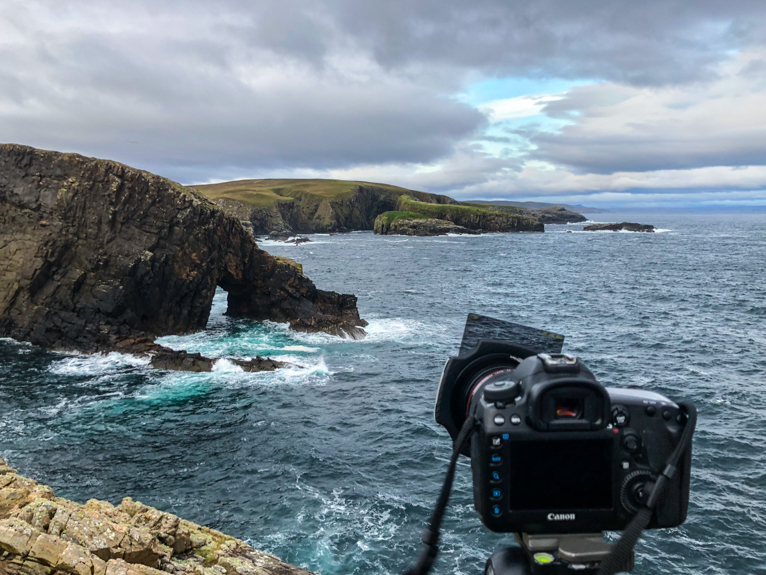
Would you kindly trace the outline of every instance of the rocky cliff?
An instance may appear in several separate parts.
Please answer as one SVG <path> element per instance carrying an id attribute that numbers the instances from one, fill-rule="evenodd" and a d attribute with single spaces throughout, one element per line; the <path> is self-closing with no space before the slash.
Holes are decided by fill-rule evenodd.
<path id="1" fill-rule="evenodd" d="M 272 179 L 268 180 L 244 180 L 210 185 L 194 186 L 202 193 L 241 220 L 249 220 L 256 235 L 342 232 L 374 229 L 374 221 L 380 214 L 391 211 L 402 211 L 401 199 L 406 196 L 420 203 L 441 206 L 460 206 L 473 209 L 459 210 L 454 214 L 464 218 L 470 226 L 452 221 L 456 225 L 489 231 L 543 231 L 541 224 L 576 222 L 585 221 L 585 216 L 559 206 L 550 206 L 540 209 L 483 203 L 459 202 L 447 196 L 427 193 L 383 184 L 335 180 Z M 451 219 L 449 208 L 444 208 L 439 216 L 433 215 L 432 219 Z M 477 214 L 491 212 L 495 215 L 478 218 Z M 481 219 L 480 227 L 473 227 L 476 219 Z M 509 216 L 497 216 L 498 211 Z"/>
<path id="2" fill-rule="evenodd" d="M 294 329 L 360 336 L 365 322 L 359 318 L 355 296 L 318 290 L 293 261 L 273 257 L 260 249 L 238 220 L 196 191 L 161 177 L 113 162 L 13 145 L 0 145 L 0 334 L 55 349 L 94 351 L 147 345 L 155 337 L 204 329 L 217 285 L 228 292 L 228 315 L 289 323 Z"/>
<path id="3" fill-rule="evenodd" d="M 455 224 L 447 220 L 430 218 L 424 215 L 408 212 L 389 211 L 379 215 L 376 219 L 374 225 L 374 233 L 382 235 L 436 236 L 450 234 L 475 234 L 480 233 Z"/>
<path id="4" fill-rule="evenodd" d="M 419 201 L 410 195 L 402 195 L 397 202 L 397 210 L 414 213 L 440 220 L 446 220 L 469 230 L 484 232 L 544 232 L 544 225 L 540 220 L 526 215 L 521 215 L 504 210 L 498 210 L 485 206 L 438 204 Z"/>
<path id="5" fill-rule="evenodd" d="M 424 193 L 381 184 L 330 180 L 244 180 L 219 184 L 195 186 L 203 194 L 240 219 L 250 219 L 255 235 L 290 233 L 330 233 L 373 229 L 375 219 L 379 214 L 394 209 L 400 196 L 407 194 L 426 202 L 456 204 L 455 200 L 446 196 Z"/>
<path id="6" fill-rule="evenodd" d="M 107 502 L 91 500 L 83 505 L 56 497 L 51 488 L 19 475 L 0 457 L 0 575 L 164 575 L 169 573 L 179 575 L 312 575 L 309 571 L 290 565 L 271 555 L 254 549 L 241 541 L 209 528 L 203 527 L 126 498 L 116 507 Z"/>

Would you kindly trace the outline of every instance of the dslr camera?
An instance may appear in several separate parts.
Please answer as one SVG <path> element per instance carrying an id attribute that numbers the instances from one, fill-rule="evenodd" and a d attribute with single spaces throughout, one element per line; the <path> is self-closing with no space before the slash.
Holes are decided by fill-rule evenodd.
<path id="1" fill-rule="evenodd" d="M 579 358 L 561 353 L 564 337 L 558 334 L 471 314 L 467 321 L 460 352 L 445 363 L 434 408 L 436 421 L 447 429 L 455 445 L 448 475 L 430 528 L 424 536 L 425 548 L 417 567 L 407 573 L 426 573 L 435 558 L 439 527 L 460 453 L 471 458 L 474 504 L 483 524 L 492 531 L 515 533 L 525 555 L 523 560 L 515 547 L 496 552 L 487 563 L 484 573 L 570 573 L 573 568 L 586 573 L 628 571 L 633 567 L 632 549 L 643 528 L 667 528 L 681 525 L 686 519 L 690 487 L 691 437 L 697 420 L 693 404 L 677 403 L 658 393 L 635 389 L 604 388 Z M 603 542 L 602 531 L 626 531 L 617 546 Z"/>

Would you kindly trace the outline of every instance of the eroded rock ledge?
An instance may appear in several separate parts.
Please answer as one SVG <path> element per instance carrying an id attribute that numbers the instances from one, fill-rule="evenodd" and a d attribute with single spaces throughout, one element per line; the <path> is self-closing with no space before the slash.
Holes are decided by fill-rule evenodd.
<path id="1" fill-rule="evenodd" d="M 134 351 L 155 353 L 144 344 L 159 336 L 194 332 L 205 328 L 217 285 L 228 292 L 228 315 L 289 323 L 295 329 L 361 337 L 366 322 L 359 317 L 355 296 L 318 290 L 294 261 L 273 257 L 259 248 L 235 216 L 229 215 L 198 192 L 156 175 L 114 162 L 8 144 L 0 146 L 0 334 L 54 349 L 91 352 L 115 350 L 131 352 L 130 342 L 144 342 Z"/>
<path id="2" fill-rule="evenodd" d="M 105 501 L 90 500 L 84 505 L 56 497 L 51 488 L 19 475 L 0 457 L 0 574 L 7 575 L 161 575 L 166 573 L 196 575 L 312 575 L 309 571 L 287 564 L 274 556 L 254 549 L 241 541 L 209 528 L 203 527 L 126 498 L 116 507 Z"/>

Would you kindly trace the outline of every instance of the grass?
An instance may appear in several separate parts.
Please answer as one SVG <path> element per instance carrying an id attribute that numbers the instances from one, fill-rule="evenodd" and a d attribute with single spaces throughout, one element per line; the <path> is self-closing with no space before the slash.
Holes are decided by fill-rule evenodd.
<path id="1" fill-rule="evenodd" d="M 450 219 L 446 216 L 459 217 L 465 217 L 473 215 L 481 215 L 498 211 L 490 208 L 480 207 L 465 205 L 435 204 L 418 201 L 409 196 L 402 196 L 399 201 L 402 208 L 415 211 L 433 218 L 444 219 Z"/>
<path id="2" fill-rule="evenodd" d="M 310 198 L 320 201 L 327 199 L 343 199 L 351 197 L 356 189 L 360 186 L 365 185 L 388 189 L 404 193 L 408 190 L 394 186 L 367 182 L 323 179 L 265 179 L 261 180 L 242 180 L 215 184 L 191 186 L 212 200 L 223 198 L 233 199 L 254 207 L 267 207 L 282 201 L 292 201 L 296 198 Z"/>
<path id="3" fill-rule="evenodd" d="M 460 202 L 460 205 L 488 209 L 492 211 L 500 211 L 511 214 L 518 215 L 526 215 L 531 211 L 527 209 L 514 206 L 508 206 L 489 204 L 481 204 L 469 202 Z"/>
<path id="4" fill-rule="evenodd" d="M 397 221 L 401 220 L 420 219 L 429 219 L 429 216 L 412 212 L 404 211 L 388 211 L 377 217 L 383 217 L 383 224 L 390 225 Z"/>

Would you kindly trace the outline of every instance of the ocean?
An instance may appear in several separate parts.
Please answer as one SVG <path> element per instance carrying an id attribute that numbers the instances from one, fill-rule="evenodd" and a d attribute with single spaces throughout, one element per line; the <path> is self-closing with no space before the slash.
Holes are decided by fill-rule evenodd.
<path id="1" fill-rule="evenodd" d="M 270 253 L 296 259 L 319 288 L 357 294 L 361 315 L 370 322 L 367 339 L 352 342 L 323 334 L 295 334 L 280 324 L 261 324 L 225 317 L 226 293 L 218 291 L 207 330 L 196 334 L 162 338 L 159 343 L 216 357 L 272 356 L 298 366 L 269 373 L 247 373 L 225 361 L 210 374 L 154 371 L 145 359 L 117 354 L 90 356 L 54 353 L 7 339 L 0 342 L 0 454 L 21 472 L 53 487 L 58 495 L 82 502 L 94 497 L 118 503 L 124 495 L 220 530 L 319 574 L 399 574 L 416 559 L 421 537 L 441 485 L 451 450 L 448 434 L 433 420 L 433 403 L 443 363 L 458 349 L 467 312 L 473 312 L 566 334 L 565 351 L 579 355 L 604 385 L 652 390 L 698 405 L 699 421 L 694 443 L 691 499 L 687 523 L 679 528 L 646 532 L 637 547 L 636 574 L 766 574 L 766 213 L 643 213 L 639 214 L 603 213 L 589 216 L 598 221 L 636 221 L 657 225 L 660 233 L 582 233 L 582 225 L 550 225 L 544 234 L 506 234 L 423 238 L 374 235 L 370 232 L 309 236 L 313 242 L 297 246 L 273 242 L 261 244 Z M 473 509 L 470 464 L 461 457 L 435 574 L 481 574 L 486 557 L 513 538 L 485 530 Z"/>

